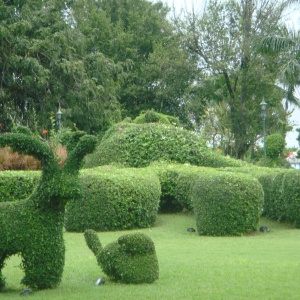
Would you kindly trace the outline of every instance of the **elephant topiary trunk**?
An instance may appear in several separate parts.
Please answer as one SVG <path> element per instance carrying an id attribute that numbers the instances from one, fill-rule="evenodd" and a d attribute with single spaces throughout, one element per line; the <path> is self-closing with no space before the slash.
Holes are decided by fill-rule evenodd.
<path id="1" fill-rule="evenodd" d="M 0 289 L 6 285 L 1 270 L 4 266 L 5 259 L 14 254 L 19 254 L 23 257 L 21 266 L 25 273 L 21 283 L 33 289 L 40 289 L 53 288 L 60 283 L 63 271 L 65 258 L 65 249 L 63 237 L 64 212 L 66 203 L 80 195 L 78 180 L 79 168 L 85 155 L 92 152 L 96 145 L 96 138 L 91 136 L 73 135 L 73 149 L 68 148 L 68 156 L 64 167 L 60 168 L 58 162 L 55 158 L 53 153 L 48 146 L 31 135 L 19 133 L 0 134 L 0 147 L 9 146 L 16 152 L 33 156 L 41 161 L 42 173 L 40 181 L 32 195 L 24 200 L 0 203 Z"/>
<path id="2" fill-rule="evenodd" d="M 132 283 L 136 284 L 143 283 L 151 283 L 159 278 L 159 268 L 154 243 L 149 237 L 141 233 L 127 234 L 122 236 L 116 241 L 109 244 L 103 248 L 97 234 L 94 230 L 89 229 L 84 232 L 85 239 L 89 248 L 90 248 L 95 255 L 99 265 L 107 276 L 112 280 L 127 283 Z"/>

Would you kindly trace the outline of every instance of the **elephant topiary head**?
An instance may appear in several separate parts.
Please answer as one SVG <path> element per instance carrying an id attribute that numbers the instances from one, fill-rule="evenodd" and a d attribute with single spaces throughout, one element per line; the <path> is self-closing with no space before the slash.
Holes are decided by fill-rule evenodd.
<path id="1" fill-rule="evenodd" d="M 97 234 L 94 230 L 89 229 L 84 232 L 85 239 L 89 247 L 95 255 L 98 263 L 104 272 L 110 279 L 126 283 L 150 283 L 159 278 L 159 271 L 158 262 L 153 241 L 146 235 L 142 233 L 127 234 L 122 236 L 116 241 L 109 244 L 103 248 Z"/>

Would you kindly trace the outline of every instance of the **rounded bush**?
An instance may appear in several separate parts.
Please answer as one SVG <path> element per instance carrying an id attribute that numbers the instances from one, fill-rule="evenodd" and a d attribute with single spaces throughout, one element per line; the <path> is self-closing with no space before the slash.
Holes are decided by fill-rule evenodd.
<path id="1" fill-rule="evenodd" d="M 109 167 L 104 167 L 100 168 L 90 169 L 81 172 L 80 180 L 82 189 L 82 198 L 69 203 L 66 210 L 65 227 L 67 231 L 74 231 L 81 232 L 87 229 L 93 229 L 97 231 L 101 231 L 120 230 L 138 228 L 145 228 L 153 225 L 156 219 L 161 191 L 158 177 L 154 174 L 144 170 L 122 169 L 116 169 Z"/>
<path id="2" fill-rule="evenodd" d="M 197 228 L 199 235 L 210 235 L 214 236 L 235 235 L 241 235 L 248 232 L 256 230 L 263 207 L 263 192 L 262 187 L 256 178 L 242 173 L 238 174 L 227 172 L 210 171 L 199 175 L 194 185 L 191 196 L 196 220 Z"/>
<path id="3" fill-rule="evenodd" d="M 241 161 L 225 157 L 216 152 L 214 152 L 207 148 L 204 142 L 193 132 L 169 125 L 152 123 L 146 124 L 118 123 L 108 130 L 94 153 L 86 158 L 85 167 L 92 167 L 114 163 L 121 164 L 127 167 L 145 167 L 156 161 L 174 162 L 181 163 L 188 163 L 192 165 L 213 167 L 240 166 L 246 164 Z"/>

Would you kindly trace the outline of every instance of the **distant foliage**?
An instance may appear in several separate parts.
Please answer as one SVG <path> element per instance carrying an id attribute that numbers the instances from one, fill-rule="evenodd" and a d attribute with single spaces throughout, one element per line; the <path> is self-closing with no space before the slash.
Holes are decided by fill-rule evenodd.
<path id="1" fill-rule="evenodd" d="M 144 167 L 155 161 L 161 161 L 181 163 L 188 163 L 193 165 L 213 167 L 236 166 L 241 166 L 245 164 L 240 161 L 225 157 L 207 148 L 204 142 L 193 132 L 169 125 L 152 123 L 146 124 L 119 123 L 110 128 L 106 133 L 94 154 L 88 156 L 86 159 L 85 167 L 92 167 L 114 163 L 122 164 L 127 167 Z"/>
<path id="2" fill-rule="evenodd" d="M 226 172 L 209 171 L 198 176 L 198 178 L 195 182 L 192 192 L 192 200 L 198 233 L 202 235 L 222 236 L 227 235 L 241 235 L 248 232 L 256 231 L 263 206 L 263 190 L 257 179 L 251 176 L 244 174 L 237 174 Z"/>
<path id="3" fill-rule="evenodd" d="M 171 116 L 156 112 L 153 110 L 149 110 L 145 112 L 142 112 L 139 116 L 135 118 L 132 122 L 137 124 L 152 123 L 156 123 L 165 124 L 169 125 L 180 126 L 180 120 L 175 117 Z"/>
<path id="4" fill-rule="evenodd" d="M 285 139 L 283 135 L 279 133 L 275 134 L 269 135 L 266 137 L 266 152 L 268 157 L 272 159 L 276 159 L 277 158 L 281 155 L 283 155 L 283 151 L 285 146 Z"/>

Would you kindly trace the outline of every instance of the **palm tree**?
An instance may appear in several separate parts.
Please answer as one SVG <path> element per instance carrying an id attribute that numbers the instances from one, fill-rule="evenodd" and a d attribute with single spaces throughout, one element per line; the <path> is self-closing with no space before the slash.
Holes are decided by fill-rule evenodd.
<path id="1" fill-rule="evenodd" d="M 262 48 L 264 52 L 270 55 L 277 55 L 281 66 L 278 70 L 278 81 L 279 85 L 283 87 L 286 92 L 286 100 L 285 109 L 287 110 L 290 102 L 296 106 L 300 106 L 300 99 L 296 97 L 294 93 L 296 89 L 300 84 L 300 31 L 288 28 L 286 25 L 282 27 L 281 35 L 265 37 L 262 41 Z M 299 0 L 297 1 L 293 0 L 288 2 L 300 2 Z"/>

